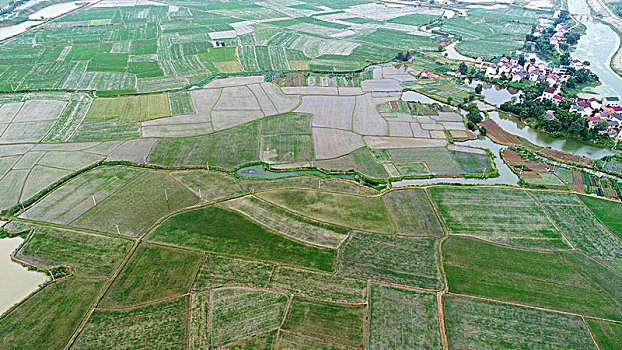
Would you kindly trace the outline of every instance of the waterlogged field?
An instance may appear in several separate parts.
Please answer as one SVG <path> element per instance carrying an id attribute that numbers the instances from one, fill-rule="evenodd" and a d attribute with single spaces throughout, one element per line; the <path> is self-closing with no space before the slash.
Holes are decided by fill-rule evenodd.
<path id="1" fill-rule="evenodd" d="M 456 178 L 496 174 L 491 152 L 459 143 L 473 137 L 459 109 L 440 102 L 451 97 L 455 103 L 467 100 L 473 90 L 450 76 L 460 65 L 440 51 L 452 42 L 461 54 L 489 59 L 518 49 L 536 24 L 548 24 L 559 4 L 550 9 L 529 10 L 534 4 L 479 6 L 457 4 L 450 9 L 422 4 L 389 4 L 364 0 L 161 1 L 125 4 L 104 0 L 46 22 L 0 44 L 0 237 L 19 235 L 25 240 L 11 255 L 12 260 L 50 277 L 39 289 L 0 316 L 0 347 L 24 349 L 113 349 L 126 348 L 207 349 L 589 349 L 617 349 L 622 330 L 622 244 L 621 203 L 585 195 L 505 187 L 431 185 Z M 430 178 L 428 186 L 400 188 L 389 179 Z M 425 96 L 402 94 L 410 87 L 442 100 L 434 103 Z M 410 60 L 376 65 L 409 51 Z M 559 168 L 556 174 L 568 183 L 572 172 Z"/>

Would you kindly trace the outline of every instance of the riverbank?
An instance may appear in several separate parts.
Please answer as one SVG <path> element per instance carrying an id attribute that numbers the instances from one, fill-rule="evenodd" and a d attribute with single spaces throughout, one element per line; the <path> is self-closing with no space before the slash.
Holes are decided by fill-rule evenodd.
<path id="1" fill-rule="evenodd" d="M 601 16 L 600 20 L 611 28 L 614 33 L 618 36 L 618 45 L 614 54 L 609 61 L 610 66 L 617 75 L 622 76 L 622 46 L 619 41 L 622 37 L 622 18 L 616 16 L 610 8 L 605 4 L 603 0 L 587 0 L 587 3 L 591 10 Z"/>

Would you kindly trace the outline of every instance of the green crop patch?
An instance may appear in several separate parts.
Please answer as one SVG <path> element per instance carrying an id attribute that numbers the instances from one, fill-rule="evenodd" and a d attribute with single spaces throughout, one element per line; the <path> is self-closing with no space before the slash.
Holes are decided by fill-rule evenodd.
<path id="1" fill-rule="evenodd" d="M 277 330 L 266 332 L 231 344 L 226 347 L 227 350 L 244 350 L 248 349 L 261 350 L 273 350 L 274 346 L 277 336 Z"/>
<path id="2" fill-rule="evenodd" d="M 356 305 L 332 303 L 298 297 L 294 297 L 285 321 L 282 328 L 288 330 L 312 337 L 323 339 L 340 344 L 358 347 L 362 347 L 364 343 L 363 339 L 364 335 L 366 311 L 365 305 Z"/>
<path id="3" fill-rule="evenodd" d="M 211 254 L 206 254 L 193 283 L 192 290 L 197 291 L 218 287 L 241 285 L 252 287 L 266 287 L 276 266 L 266 263 L 250 261 Z"/>
<path id="4" fill-rule="evenodd" d="M 278 350 L 295 350 L 299 349 L 330 350 L 346 350 L 353 349 L 352 347 L 323 341 L 318 339 L 300 335 L 298 334 L 285 331 L 281 331 L 276 348 Z"/>
<path id="5" fill-rule="evenodd" d="M 503 349 L 533 348 L 562 349 L 593 349 L 594 345 L 583 323 L 579 317 L 560 314 L 514 306 L 469 299 L 450 295 L 444 297 L 445 319 L 448 340 L 450 348 L 463 349 L 480 349 L 484 348 Z"/>
<path id="6" fill-rule="evenodd" d="M 11 348 L 34 349 L 61 349 L 67 344 L 73 333 L 79 326 L 81 321 L 86 315 L 94 302 L 98 292 L 105 280 L 94 280 L 70 277 L 48 285 L 27 299 L 0 320 L 0 344 L 10 344 Z M 62 317 L 62 322 L 58 321 Z"/>
<path id="7" fill-rule="evenodd" d="M 391 191 L 383 196 L 383 197 L 397 225 L 398 232 L 402 234 L 410 234 L 417 235 L 419 234 L 441 236 L 443 232 L 442 228 L 431 204 L 427 197 L 425 190 L 419 189 L 406 189 L 402 190 Z"/>
<path id="8" fill-rule="evenodd" d="M 187 320 L 189 297 L 185 296 L 177 299 L 143 307 L 120 311 L 114 310 L 95 310 L 72 347 L 78 349 L 123 349 L 136 348 L 185 349 L 186 345 Z"/>
<path id="9" fill-rule="evenodd" d="M 131 73 L 136 74 L 137 78 L 159 77 L 164 75 L 162 69 L 157 62 L 128 62 L 128 72 Z"/>
<path id="10" fill-rule="evenodd" d="M 341 249 L 337 266 L 337 271 L 342 274 L 356 276 L 379 281 L 388 282 L 409 286 L 440 290 L 443 284 L 441 278 L 437 261 L 437 240 L 433 238 L 411 237 L 355 232 L 344 244 Z"/>
<path id="11" fill-rule="evenodd" d="M 583 288 L 531 279 L 521 278 L 509 275 L 453 266 L 444 266 L 449 282 L 449 290 L 454 293 L 479 296 L 525 305 L 541 307 L 570 312 L 584 315 L 600 317 L 617 320 L 622 320 L 622 313 L 615 303 L 603 293 L 592 288 Z"/>
<path id="12" fill-rule="evenodd" d="M 377 163 L 372 156 L 367 148 L 363 147 L 358 149 L 351 153 L 352 158 L 355 164 L 358 171 L 363 174 L 372 178 L 386 178 L 387 174 L 383 166 Z"/>
<path id="13" fill-rule="evenodd" d="M 435 187 L 428 190 L 431 197 L 438 207 L 440 216 L 444 221 L 451 234 L 472 236 L 493 242 L 506 244 L 519 247 L 552 249 L 567 249 L 571 248 L 560 233 L 550 221 L 541 207 L 523 190 L 496 188 L 469 188 Z"/>
<path id="14" fill-rule="evenodd" d="M 581 273 L 596 286 L 610 297 L 618 306 L 622 308 L 622 289 L 619 287 L 622 286 L 622 277 L 618 274 L 587 256 L 578 252 L 568 252 L 561 255 L 577 270 Z"/>
<path id="15" fill-rule="evenodd" d="M 135 122 L 139 122 L 171 116 L 171 111 L 167 94 L 154 94 L 150 95 L 130 96 L 106 98 L 96 98 L 93 102 L 86 118 L 92 119 L 105 120 L 109 118 L 117 118 L 119 123 L 123 124 Z"/>
<path id="16" fill-rule="evenodd" d="M 464 237 L 451 237 L 442 245 L 443 261 L 447 265 L 470 268 L 524 278 L 528 278 L 562 284 L 588 288 L 593 286 L 585 278 L 563 259 L 559 253 L 550 253 L 517 249 L 499 246 Z"/>
<path id="17" fill-rule="evenodd" d="M 147 236 L 148 240 L 233 256 L 303 267 L 327 271 L 333 271 L 337 254 L 336 250 L 307 245 L 281 236 L 247 219 L 240 214 L 216 207 L 207 207 L 181 213 L 173 216 L 165 221 Z"/>
<path id="18" fill-rule="evenodd" d="M 619 217 L 622 217 L 622 204 L 604 199 L 580 195 L 579 198 L 601 222 L 605 224 L 612 232 L 622 239 L 622 222 Z"/>
<path id="19" fill-rule="evenodd" d="M 371 284 L 370 292 L 368 344 L 369 349 L 442 349 L 436 300 L 436 294 L 407 289 L 391 286 L 375 284 Z"/>
<path id="20" fill-rule="evenodd" d="M 618 348 L 620 339 L 622 339 L 622 324 L 617 323 L 613 323 L 597 320 L 586 318 L 586 322 L 594 339 L 600 350 L 614 350 Z"/>
<path id="21" fill-rule="evenodd" d="M 278 115 L 262 119 L 262 135 L 293 134 L 312 134 L 311 124 L 313 116 L 308 114 L 290 113 L 285 113 L 287 114 Z"/>
<path id="22" fill-rule="evenodd" d="M 125 72 L 127 69 L 129 56 L 128 54 L 112 53 L 97 53 L 89 62 L 87 67 L 87 71 L 114 72 Z"/>
<path id="23" fill-rule="evenodd" d="M 201 262 L 202 254 L 189 251 L 142 243 L 138 248 L 106 293 L 101 302 L 101 306 L 114 307 L 129 307 L 163 299 L 189 292 L 197 270 Z"/>
<path id="24" fill-rule="evenodd" d="M 166 166 L 205 166 L 208 162 L 210 166 L 221 167 L 231 169 L 241 164 L 258 160 L 259 154 L 259 122 L 254 122 L 223 131 L 203 136 L 169 139 L 162 139 L 156 144 L 149 155 L 148 163 Z"/>
<path id="25" fill-rule="evenodd" d="M 395 232 L 395 227 L 381 198 L 373 197 L 365 197 L 353 195 L 310 190 L 276 190 L 258 194 L 259 197 L 280 206 L 316 220 L 368 231 L 390 233 Z"/>
<path id="26" fill-rule="evenodd" d="M 348 278 L 330 274 L 307 271 L 285 267 L 278 267 L 271 279 L 270 288 L 278 290 L 283 290 L 298 295 L 302 295 L 314 298 L 337 302 L 358 303 L 364 303 L 366 294 L 366 283 L 362 280 Z"/>
<path id="27" fill-rule="evenodd" d="M 549 192 L 534 191 L 533 194 L 544 207 L 548 213 L 560 229 L 575 247 L 594 257 L 603 259 L 622 260 L 622 241 L 601 224 L 598 220 L 590 211 L 574 194 Z"/>
<path id="28" fill-rule="evenodd" d="M 181 91 L 177 92 L 173 92 L 168 94 L 169 99 L 172 113 L 173 116 L 182 115 L 187 115 L 195 113 L 194 107 L 190 93 L 186 91 Z"/>
<path id="29" fill-rule="evenodd" d="M 19 232 L 27 229 L 32 230 L 32 234 L 24 245 L 17 252 L 16 257 L 39 267 L 51 268 L 62 265 L 70 265 L 78 275 L 92 277 L 109 276 L 114 272 L 125 255 L 129 252 L 132 242 L 128 240 L 121 239 L 70 230 L 60 229 L 41 225 L 12 222 L 5 229 L 10 230 L 19 227 Z"/>
<path id="30" fill-rule="evenodd" d="M 283 294 L 270 291 L 245 288 L 224 288 L 211 291 L 210 300 L 210 335 L 209 342 L 212 349 L 243 338 L 279 327 L 283 320 L 289 297 Z"/>
<path id="31" fill-rule="evenodd" d="M 296 215 L 276 206 L 272 205 L 253 196 L 246 196 L 226 201 L 223 205 L 238 212 L 243 214 L 266 227 L 270 227 L 271 229 L 294 239 L 322 246 L 336 248 L 347 238 L 350 229 L 332 225 L 308 219 L 304 217 Z"/>

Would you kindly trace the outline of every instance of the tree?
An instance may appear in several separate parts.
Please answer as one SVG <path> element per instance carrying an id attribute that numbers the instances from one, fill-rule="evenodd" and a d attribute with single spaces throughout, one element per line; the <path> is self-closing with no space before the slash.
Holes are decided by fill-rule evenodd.
<path id="1" fill-rule="evenodd" d="M 447 104 L 451 105 L 453 101 L 453 99 L 450 95 L 448 98 L 447 96 Z"/>
<path id="2" fill-rule="evenodd" d="M 459 66 L 459 72 L 463 75 L 467 75 L 468 71 L 468 66 L 463 62 L 461 62 Z"/>
<path id="3" fill-rule="evenodd" d="M 487 134 L 487 128 L 483 125 L 479 127 L 480 134 L 483 136 L 486 136 Z"/>
<path id="4" fill-rule="evenodd" d="M 483 89 L 483 85 L 482 84 L 478 84 L 475 89 L 475 93 L 477 94 L 481 94 Z"/>
<path id="5" fill-rule="evenodd" d="M 472 131 L 474 131 L 476 127 L 476 126 L 473 122 L 469 120 L 467 123 L 467 128 Z"/>

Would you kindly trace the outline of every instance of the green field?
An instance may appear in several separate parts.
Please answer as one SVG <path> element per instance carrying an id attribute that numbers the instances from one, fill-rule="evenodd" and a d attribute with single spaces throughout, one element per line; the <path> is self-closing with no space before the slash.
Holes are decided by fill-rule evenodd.
<path id="1" fill-rule="evenodd" d="M 370 313 L 369 318 L 368 345 L 370 349 L 412 349 L 416 348 L 435 349 L 442 349 L 441 343 L 438 316 L 435 294 L 379 284 L 372 284 L 370 290 Z"/>
<path id="2" fill-rule="evenodd" d="M 289 297 L 283 294 L 270 291 L 249 289 L 250 288 L 225 288 L 211 291 L 210 300 L 210 348 L 215 348 L 255 334 L 279 327 L 283 320 Z"/>
<path id="3" fill-rule="evenodd" d="M 94 302 L 98 292 L 104 283 L 104 280 L 93 280 L 74 277 L 64 279 L 48 285 L 26 300 L 0 320 L 0 344 L 10 344 L 14 348 L 34 349 L 47 348 L 61 349 L 65 346 Z"/>
<path id="4" fill-rule="evenodd" d="M 337 266 L 337 271 L 343 274 L 356 276 L 378 281 L 394 283 L 404 285 L 438 290 L 442 288 L 442 283 L 437 260 L 437 240 L 433 238 L 422 238 L 355 232 L 341 249 Z"/>
<path id="5" fill-rule="evenodd" d="M 435 187 L 429 189 L 429 193 L 439 209 L 439 213 L 451 234 L 471 236 L 490 241 L 519 247 L 557 249 L 570 249 L 562 235 L 549 220 L 542 208 L 523 190 L 496 188 L 469 188 Z"/>
<path id="6" fill-rule="evenodd" d="M 205 254 L 203 261 L 194 280 L 192 287 L 192 291 L 200 291 L 212 288 L 234 285 L 243 285 L 251 287 L 266 287 L 270 280 L 272 274 L 276 267 L 271 264 L 256 262 L 233 258 L 212 254 Z"/>
<path id="7" fill-rule="evenodd" d="M 207 207 L 181 213 L 173 216 L 165 221 L 147 236 L 147 240 L 233 256 L 303 267 L 327 271 L 333 271 L 337 252 L 336 250 L 311 246 L 285 238 L 264 228 L 250 221 L 240 214 L 215 207 Z"/>
<path id="8" fill-rule="evenodd" d="M 200 253 L 148 244 L 141 244 L 106 293 L 100 304 L 107 307 L 127 307 L 139 305 L 189 292 L 197 270 L 201 262 L 202 257 Z"/>
<path id="9" fill-rule="evenodd" d="M 254 122 L 227 130 L 203 136 L 159 140 L 149 155 L 148 162 L 154 164 L 173 167 L 188 166 L 203 166 L 220 167 L 231 169 L 243 163 L 259 160 L 259 122 Z"/>
<path id="10" fill-rule="evenodd" d="M 319 191 L 291 190 L 276 190 L 259 194 L 260 198 L 303 215 L 317 220 L 362 230 L 390 233 L 395 232 L 394 225 L 381 198 L 370 198 L 359 196 Z"/>
<path id="11" fill-rule="evenodd" d="M 272 229 L 288 237 L 305 242 L 322 246 L 336 248 L 346 239 L 350 229 L 320 222 L 308 219 L 304 217 L 293 214 L 279 207 L 270 204 L 252 196 L 246 196 L 225 202 L 224 205 L 253 219 L 264 226 Z"/>
<path id="12" fill-rule="evenodd" d="M 607 226 L 618 238 L 622 238 L 622 223 L 619 219 L 622 215 L 622 204 L 616 202 L 603 199 L 581 195 L 579 198 L 601 222 Z"/>
<path id="13" fill-rule="evenodd" d="M 561 311 L 565 310 L 575 313 L 617 320 L 622 320 L 622 313 L 616 304 L 603 293 L 594 289 L 583 287 L 583 288 L 524 278 L 519 278 L 509 275 L 453 266 L 444 266 L 449 280 L 449 291 L 456 293 L 478 296 L 525 305 L 542 307 Z"/>
<path id="14" fill-rule="evenodd" d="M 111 233 L 117 233 L 117 225 L 121 234 L 132 236 L 139 236 L 159 219 L 169 213 L 197 203 L 197 197 L 175 181 L 166 172 L 147 172 L 142 174 L 126 185 L 122 187 L 87 211 L 71 224 L 78 227 L 89 228 Z"/>
<path id="15" fill-rule="evenodd" d="M 70 230 L 60 229 L 40 225 L 24 224 L 13 222 L 7 229 L 19 228 L 19 231 L 30 228 L 33 232 L 26 243 L 19 250 L 15 257 L 40 267 L 51 268 L 61 265 L 70 265 L 77 275 L 95 277 L 108 276 L 112 274 L 129 251 L 132 245 L 132 241 Z"/>
<path id="16" fill-rule="evenodd" d="M 92 315 L 72 347 L 78 349 L 108 349 L 151 348 L 184 349 L 186 345 L 187 319 L 189 296 L 180 298 L 151 305 L 122 311 L 110 310 L 96 310 Z"/>
<path id="17" fill-rule="evenodd" d="M 536 348 L 559 349 L 593 349 L 594 347 L 586 328 L 579 317 L 560 314 L 508 305 L 499 304 L 453 296 L 446 296 L 444 300 L 446 329 L 450 348 L 471 349 L 493 348 L 498 349 Z"/>
<path id="18" fill-rule="evenodd" d="M 282 328 L 288 330 L 312 337 L 322 339 L 344 345 L 358 347 L 362 347 L 364 343 L 363 337 L 365 330 L 365 305 L 353 305 L 332 303 L 298 297 L 294 297 L 285 321 Z"/>
<path id="19" fill-rule="evenodd" d="M 397 225 L 398 232 L 402 234 L 429 235 L 441 236 L 443 231 L 435 214 L 433 208 L 426 195 L 425 190 L 417 189 L 407 189 L 403 190 L 392 191 L 383 196 L 384 199 Z"/>
<path id="20" fill-rule="evenodd" d="M 590 319 L 588 318 L 586 322 L 594 339 L 600 350 L 611 350 L 616 349 L 619 345 L 619 340 L 622 336 L 622 326 L 618 323 L 612 323 Z"/>
<path id="21" fill-rule="evenodd" d="M 580 287 L 591 287 L 591 285 L 572 264 L 568 263 L 560 253 L 544 252 L 516 249 L 487 243 L 470 238 L 458 237 L 450 237 L 442 246 L 443 260 L 446 265 L 482 270 L 511 276 Z"/>
<path id="22" fill-rule="evenodd" d="M 622 241 L 601 224 L 585 205 L 573 194 L 548 192 L 538 192 L 534 191 L 533 194 L 544 207 L 548 213 L 573 246 L 594 257 L 605 259 L 619 260 L 622 259 Z"/>
<path id="23" fill-rule="evenodd" d="M 77 7 L 57 17 L 46 19 L 17 35 L 0 40 L 0 240 L 7 266 L 0 271 L 0 349 L 25 349 L 352 350 L 401 349 L 619 349 L 622 332 L 622 203 L 607 199 L 621 193 L 613 177 L 622 174 L 618 155 L 591 160 L 583 165 L 609 173 L 609 177 L 584 179 L 585 189 L 574 181 L 580 168 L 545 161 L 518 146 L 512 149 L 540 176 L 516 183 L 504 178 L 477 180 L 484 175 L 495 176 L 498 147 L 482 146 L 465 127 L 465 104 L 473 102 L 489 112 L 490 88 L 474 94 L 478 79 L 504 86 L 505 79 L 483 79 L 485 67 L 504 57 L 522 56 L 547 45 L 528 48 L 539 24 L 549 29 L 564 21 L 571 35 L 590 29 L 562 11 L 569 6 L 561 1 L 523 1 L 491 4 L 353 0 L 169 0 L 60 4 Z M 0 26 L 9 28 L 50 5 L 68 0 L 0 0 Z M 465 59 L 466 69 L 450 52 L 454 49 L 466 56 L 486 58 L 482 68 Z M 538 90 L 538 82 L 507 83 L 519 91 Z M 543 173 L 542 162 L 556 169 Z M 556 53 L 551 61 L 566 63 Z"/>
<path id="24" fill-rule="evenodd" d="M 362 280 L 348 278 L 340 276 L 285 267 L 278 267 L 271 279 L 269 286 L 273 289 L 286 291 L 298 295 L 303 295 L 308 297 L 338 302 L 357 303 L 361 303 L 365 302 L 366 290 L 366 283 Z"/>

